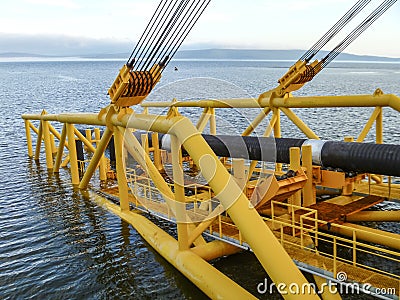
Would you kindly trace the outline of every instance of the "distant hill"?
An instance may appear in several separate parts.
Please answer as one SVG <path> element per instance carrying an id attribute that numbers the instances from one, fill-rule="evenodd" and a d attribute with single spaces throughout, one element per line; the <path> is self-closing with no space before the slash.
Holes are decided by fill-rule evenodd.
<path id="1" fill-rule="evenodd" d="M 177 59 L 196 59 L 229 60 L 274 60 L 295 61 L 305 53 L 305 50 L 253 50 L 231 49 L 205 49 L 203 50 L 183 50 L 177 52 L 174 58 Z M 390 62 L 400 62 L 400 58 L 393 58 L 377 56 L 357 55 L 345 53 L 340 53 L 336 59 L 336 60 L 347 61 L 367 61 Z M 92 54 L 70 55 L 69 57 L 75 57 L 87 59 L 127 59 L 130 55 L 127 53 L 115 53 L 113 54 Z M 69 56 L 52 56 L 39 54 L 25 53 L 9 52 L 7 53 L 0 53 L 0 57 L 5 58 L 20 58 L 24 57 L 41 58 L 58 58 L 67 57 Z M 316 58 L 323 58 L 328 52 L 326 51 L 320 51 Z"/>
<path id="2" fill-rule="evenodd" d="M 57 57 L 55 56 L 44 55 L 38 54 L 27 53 L 15 52 L 6 52 L 4 53 L 0 53 L 0 57 L 9 58 L 14 58 L 29 57 L 44 58 L 53 57 Z"/>
<path id="3" fill-rule="evenodd" d="M 185 50 L 177 52 L 174 58 L 183 59 L 227 59 L 250 60 L 286 60 L 295 61 L 301 57 L 306 51 L 304 50 L 252 50 L 230 49 L 209 49 L 205 50 Z M 392 58 L 377 56 L 357 55 L 345 53 L 340 53 L 336 59 L 336 60 L 357 61 L 385 61 L 400 62 L 400 58 Z M 321 50 L 317 57 L 320 58 L 324 57 L 329 52 Z"/>

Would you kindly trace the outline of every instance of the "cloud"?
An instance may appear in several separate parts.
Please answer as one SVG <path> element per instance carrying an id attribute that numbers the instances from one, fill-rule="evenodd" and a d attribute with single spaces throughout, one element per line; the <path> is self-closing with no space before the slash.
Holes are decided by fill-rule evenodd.
<path id="1" fill-rule="evenodd" d="M 71 8 L 76 9 L 80 7 L 77 3 L 71 0 L 29 0 L 25 0 L 26 3 L 37 5 L 54 6 L 67 8 Z"/>
<path id="2" fill-rule="evenodd" d="M 95 39 L 83 37 L 78 37 L 62 35 L 42 35 L 8 34 L 0 33 L 0 53 L 9 52 L 17 52 L 57 56 L 76 55 L 123 53 L 127 53 L 131 51 L 134 44 L 133 42 L 113 39 Z"/>

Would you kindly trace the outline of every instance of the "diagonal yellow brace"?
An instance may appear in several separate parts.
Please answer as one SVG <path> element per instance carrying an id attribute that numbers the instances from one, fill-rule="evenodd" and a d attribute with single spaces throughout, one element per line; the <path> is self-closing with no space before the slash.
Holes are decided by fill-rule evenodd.
<path id="1" fill-rule="evenodd" d="M 381 112 L 381 107 L 376 107 L 372 113 L 371 116 L 365 125 L 362 131 L 358 137 L 356 141 L 357 142 L 363 142 L 365 138 L 369 132 L 371 128 Z"/>
<path id="2" fill-rule="evenodd" d="M 89 182 L 95 171 L 99 163 L 103 156 L 105 150 L 112 137 L 113 133 L 107 126 L 94 154 L 90 162 L 89 166 L 88 166 L 82 179 L 79 186 L 80 189 L 84 189 L 88 187 Z"/>

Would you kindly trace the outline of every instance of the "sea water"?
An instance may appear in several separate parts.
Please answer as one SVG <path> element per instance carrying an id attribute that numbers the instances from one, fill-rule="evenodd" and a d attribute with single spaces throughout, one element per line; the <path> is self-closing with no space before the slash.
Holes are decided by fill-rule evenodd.
<path id="1" fill-rule="evenodd" d="M 46 61 L 0 62 L 0 113 L 0 277 L 0 299 L 117 299 L 125 297 L 136 299 L 203 299 L 205 295 L 152 249 L 129 224 L 98 206 L 71 186 L 69 170 L 61 169 L 58 175 L 47 173 L 43 152 L 40 163 L 28 158 L 22 113 L 41 113 L 43 109 L 50 113 L 75 112 L 97 112 L 109 103 L 107 91 L 124 61 L 86 60 L 72 61 Z M 203 98 L 254 97 L 276 86 L 278 80 L 285 72 L 292 62 L 266 61 L 172 61 L 149 101 L 194 100 Z M 333 64 L 295 94 L 300 96 L 318 95 L 371 94 L 379 87 L 384 92 L 400 95 L 400 64 L 390 63 L 361 63 L 341 62 Z M 342 140 L 345 135 L 358 136 L 374 108 L 297 109 L 293 110 L 323 139 Z M 266 274 L 252 254 L 247 252 L 229 257 L 216 260 L 212 264 L 257 296 L 257 284 L 264 281 Z M 220 133 L 239 133 L 258 111 L 233 115 L 229 110 L 217 109 Z M 400 144 L 398 113 L 384 107 L 384 140 L 389 143 Z M 305 137 L 282 115 L 282 135 L 288 137 Z M 172 226 L 159 220 L 153 220 L 159 226 L 173 234 Z M 382 227 L 390 231 L 399 233 L 398 225 L 386 223 Z M 194 118 L 200 114 L 189 109 L 181 113 Z M 373 141 L 375 137 L 373 131 L 367 137 L 367 141 Z M 399 209 L 398 204 L 389 202 L 393 209 Z M 279 299 L 276 293 L 273 297 Z"/>

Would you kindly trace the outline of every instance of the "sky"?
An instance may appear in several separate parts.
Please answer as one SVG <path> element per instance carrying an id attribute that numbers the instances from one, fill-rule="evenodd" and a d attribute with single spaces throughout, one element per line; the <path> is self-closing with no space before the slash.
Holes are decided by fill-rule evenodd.
<path id="1" fill-rule="evenodd" d="M 129 53 L 144 30 L 160 0 L 2 0 L 0 14 L 0 52 L 21 52 L 51 55 L 71 55 L 105 53 Z M 357 1 L 353 0 L 255 0 L 248 1 L 239 0 L 211 0 L 210 4 L 180 49 L 228 48 L 243 49 L 308 49 Z M 344 51 L 351 54 L 400 57 L 400 2 L 397 2 L 378 20 Z M 326 46 L 325 50 L 333 49 L 342 39 L 376 7 L 384 0 L 372 1 L 356 20 L 348 25 L 341 35 Z"/>

